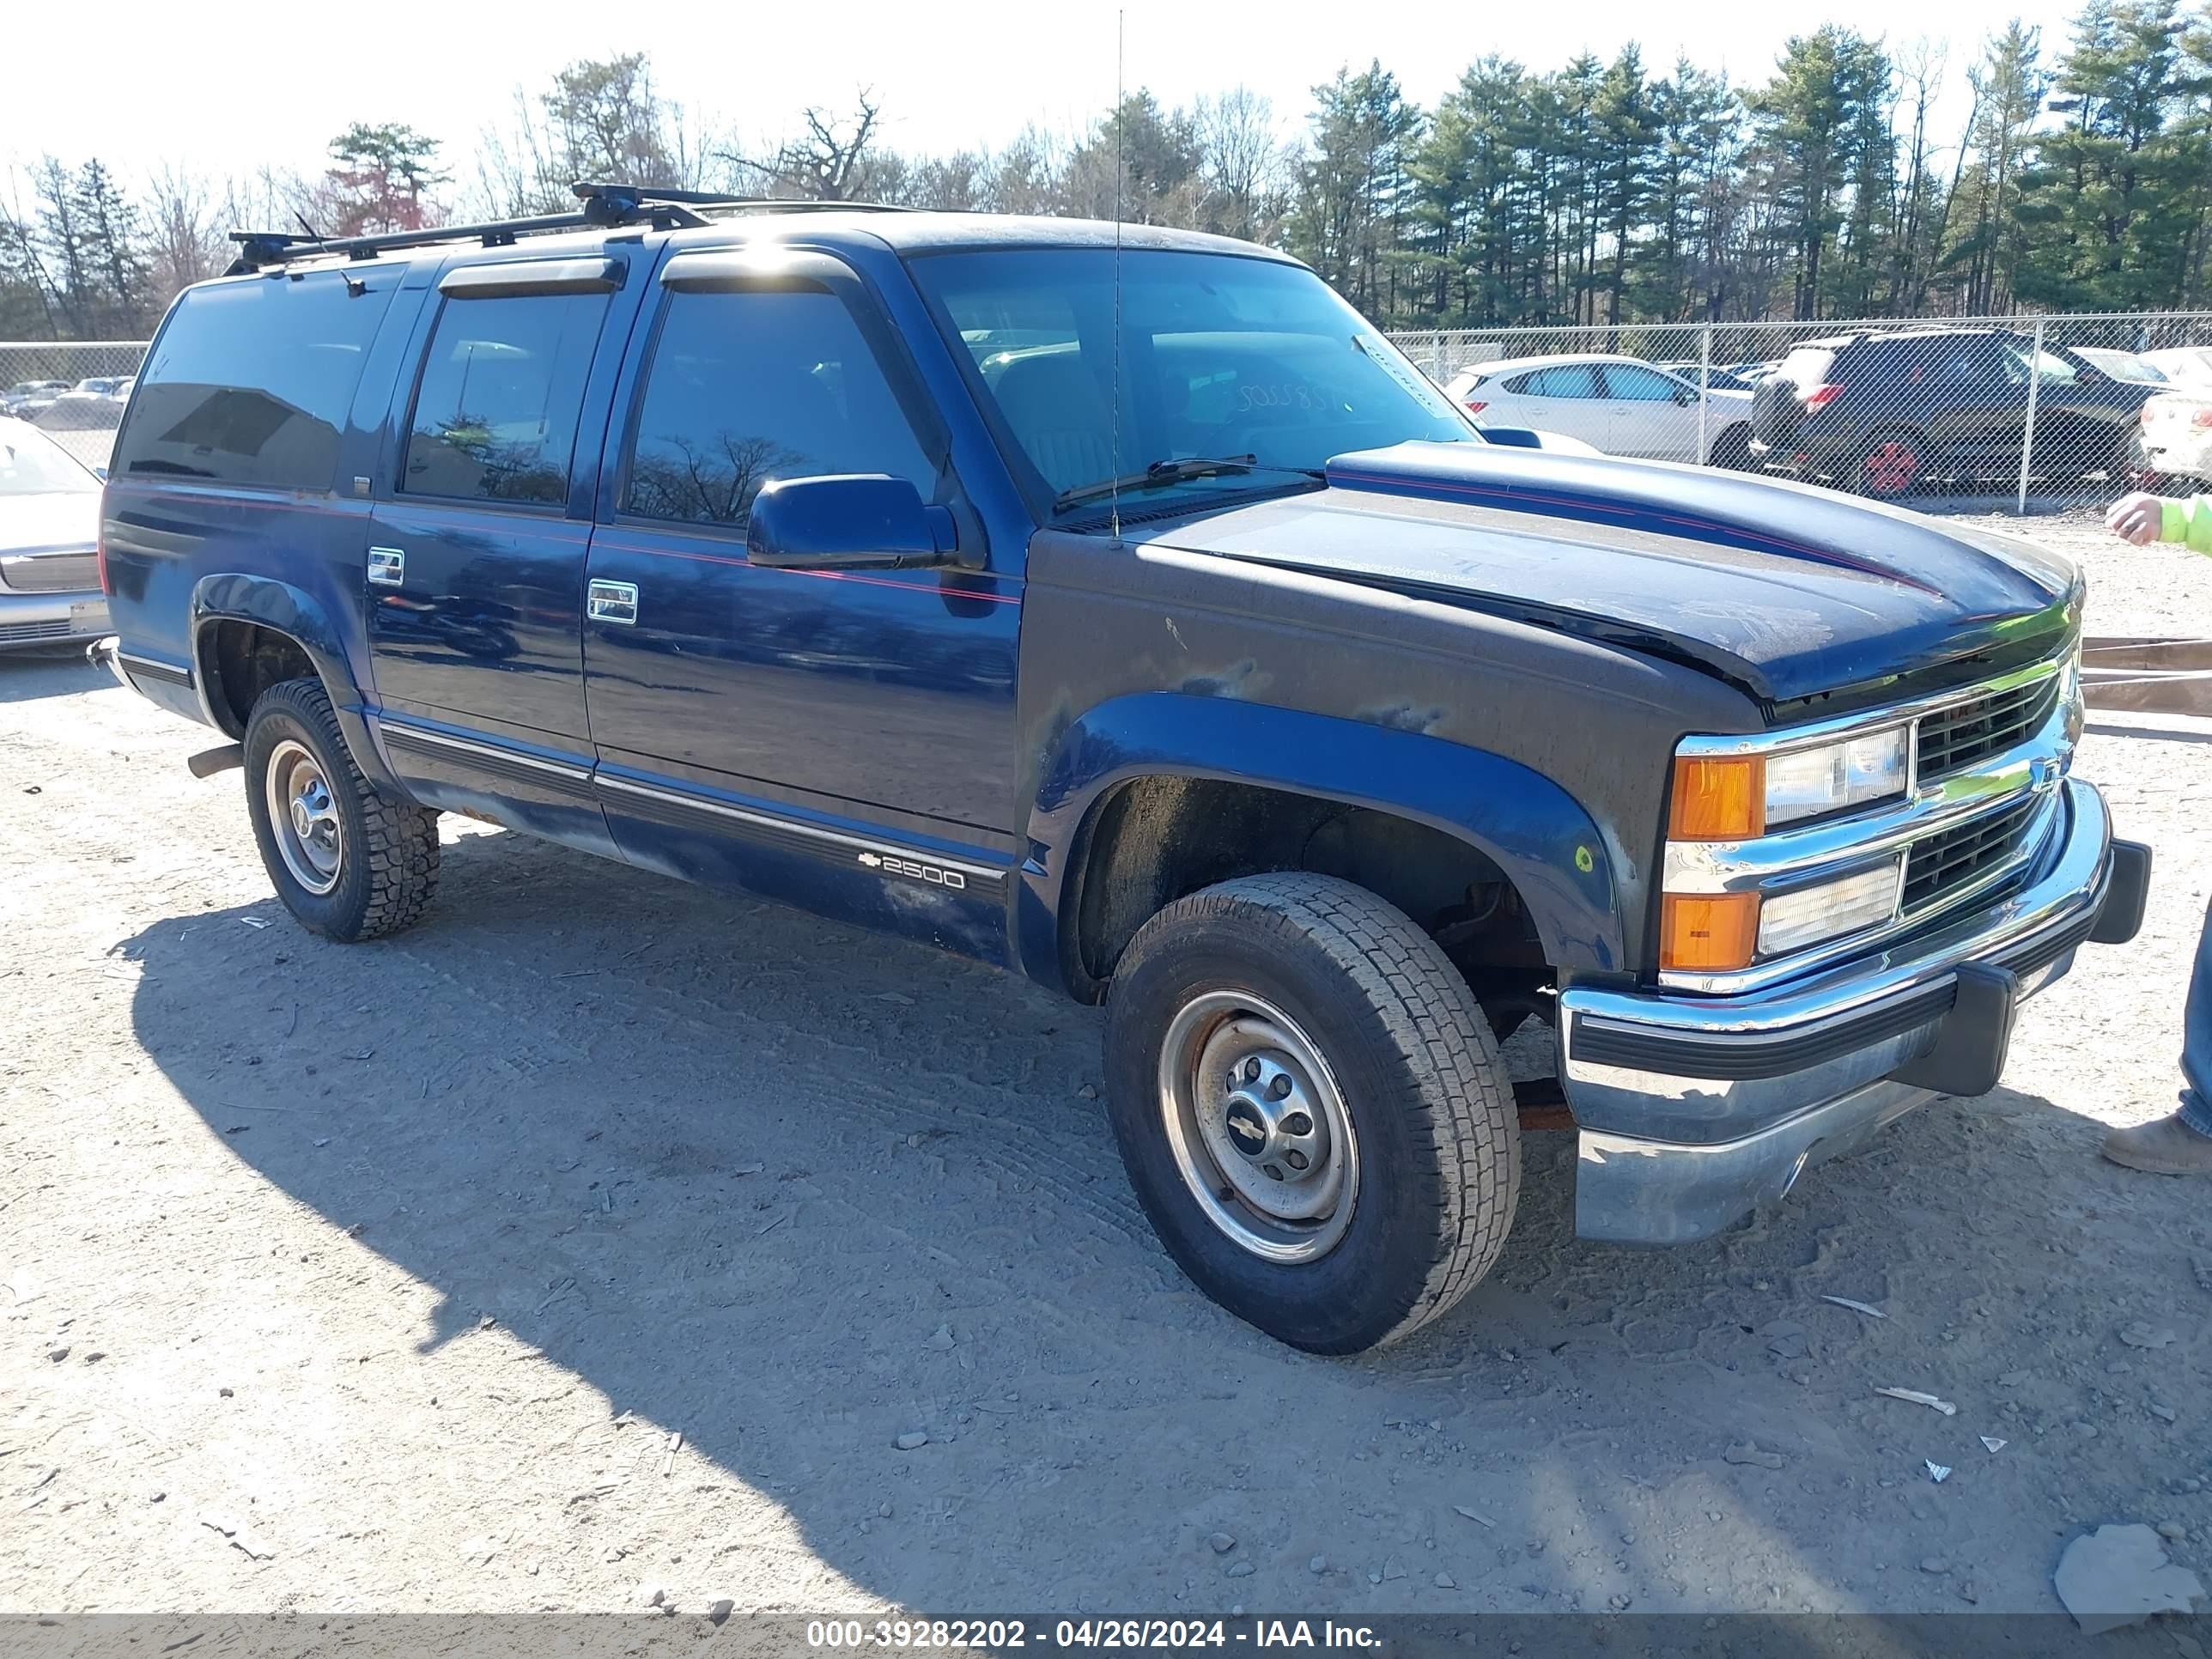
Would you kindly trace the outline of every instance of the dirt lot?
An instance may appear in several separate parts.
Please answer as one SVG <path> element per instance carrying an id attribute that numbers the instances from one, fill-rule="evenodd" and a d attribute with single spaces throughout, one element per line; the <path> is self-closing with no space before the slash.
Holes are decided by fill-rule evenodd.
<path id="1" fill-rule="evenodd" d="M 1908 1118 L 1866 1155 L 1809 1175 L 1786 1207 L 1718 1242 L 1659 1254 L 1576 1242 L 1568 1137 L 1534 1135 L 1517 1229 L 1497 1273 L 1458 1313 L 1405 1347 L 1352 1363 L 1303 1358 L 1235 1323 L 1188 1287 L 1147 1232 L 1095 1103 L 1099 1017 L 986 969 L 474 827 L 452 824 L 441 902 L 416 932 L 354 949 L 306 936 L 270 897 L 234 774 L 197 783 L 180 763 L 208 740 L 75 664 L 0 665 L 0 1609 L 613 1610 L 654 1584 L 681 1607 L 977 1610 L 2054 1609 L 2051 1568 L 2067 1539 L 2102 1521 L 2169 1522 L 2182 1563 L 2212 1567 L 2212 1210 L 2204 1190 L 2104 1165 L 2103 1128 L 2170 1108 L 2186 956 L 2212 884 L 2212 725 L 2143 717 L 2097 721 L 2081 762 L 2160 860 L 2146 936 L 2081 964 L 2024 1013 L 2004 1089 Z M 2097 632 L 2180 631 L 2212 615 L 2212 563 L 2041 522 L 2093 563 Z M 1875 1395 L 1885 1384 L 1940 1394 L 1956 1416 Z"/>

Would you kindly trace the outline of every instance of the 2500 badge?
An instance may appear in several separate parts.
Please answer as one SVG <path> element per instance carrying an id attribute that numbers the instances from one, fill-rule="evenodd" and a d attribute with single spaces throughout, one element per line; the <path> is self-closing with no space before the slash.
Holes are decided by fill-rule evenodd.
<path id="1" fill-rule="evenodd" d="M 856 860 L 862 866 L 890 874 L 896 874 L 956 890 L 965 890 L 967 878 L 960 872 L 895 856 L 884 856 L 872 853 L 861 853 Z"/>

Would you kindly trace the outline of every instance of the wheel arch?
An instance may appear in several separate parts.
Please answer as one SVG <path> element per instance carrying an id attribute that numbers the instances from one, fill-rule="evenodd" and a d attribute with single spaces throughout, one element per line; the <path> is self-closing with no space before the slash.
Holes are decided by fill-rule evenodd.
<path id="1" fill-rule="evenodd" d="M 1016 923 L 1018 955 L 1030 976 L 1059 982 L 1079 1000 L 1098 1000 L 1121 948 L 1156 909 L 1199 886 L 1269 869 L 1300 868 L 1353 878 L 1378 867 L 1384 876 L 1360 883 L 1413 915 L 1425 908 L 1408 896 L 1487 874 L 1522 908 L 1543 956 L 1534 967 L 1567 975 L 1619 975 L 1628 963 L 1612 844 L 1578 803 L 1549 779 L 1514 760 L 1425 734 L 1297 710 L 1176 693 L 1141 693 L 1109 702 L 1073 722 L 1050 750 L 1032 809 Z M 1194 840 L 1192 831 L 1226 809 L 1228 840 Z M 1293 841 L 1309 857 L 1285 855 Z"/>
<path id="2" fill-rule="evenodd" d="M 364 699 L 349 662 L 343 635 L 325 607 L 303 589 L 273 576 L 222 572 L 202 577 L 194 586 L 190 602 L 191 653 L 204 719 L 234 739 L 242 738 L 254 702 L 273 683 L 312 675 L 322 683 L 355 763 L 378 786 L 404 795 L 371 738 L 362 714 Z"/>

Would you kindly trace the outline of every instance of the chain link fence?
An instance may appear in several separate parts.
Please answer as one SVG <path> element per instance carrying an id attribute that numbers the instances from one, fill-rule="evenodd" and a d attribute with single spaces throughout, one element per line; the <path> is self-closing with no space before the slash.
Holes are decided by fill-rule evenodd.
<path id="1" fill-rule="evenodd" d="M 1399 332 L 1396 343 L 1485 422 L 1559 433 L 1611 453 L 1796 477 L 1927 509 L 2046 511 L 2100 500 L 2140 483 L 2189 494 L 2212 482 L 2212 313 L 2160 313 L 1843 323 L 1697 324 Z"/>
<path id="2" fill-rule="evenodd" d="M 148 347 L 145 342 L 0 343 L 0 413 L 27 419 L 88 467 L 106 467 L 130 389 L 129 380 L 137 374 Z"/>

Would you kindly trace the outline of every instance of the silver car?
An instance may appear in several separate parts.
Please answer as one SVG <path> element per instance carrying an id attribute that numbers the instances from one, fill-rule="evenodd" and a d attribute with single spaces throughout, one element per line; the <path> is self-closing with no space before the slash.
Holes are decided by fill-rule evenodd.
<path id="1" fill-rule="evenodd" d="M 109 629 L 107 604 L 99 586 L 97 542 L 100 501 L 100 480 L 50 439 L 24 421 L 0 416 L 0 651 L 97 638 Z"/>

